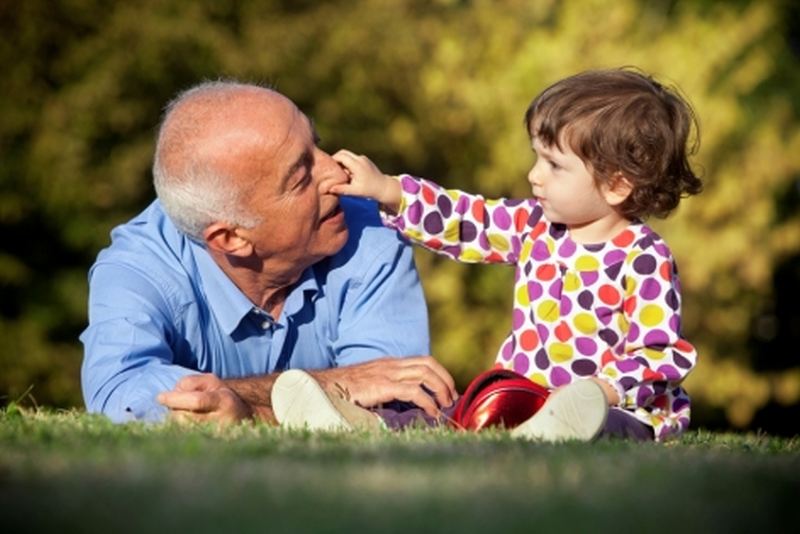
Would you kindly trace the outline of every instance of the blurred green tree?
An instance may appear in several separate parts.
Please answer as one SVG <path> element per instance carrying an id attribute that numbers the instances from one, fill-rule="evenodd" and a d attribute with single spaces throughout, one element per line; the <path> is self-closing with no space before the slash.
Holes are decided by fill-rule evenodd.
<path id="1" fill-rule="evenodd" d="M 685 295 L 685 331 L 701 352 L 701 362 L 687 386 L 695 396 L 699 423 L 745 426 L 766 403 L 800 404 L 800 367 L 793 348 L 776 345 L 776 271 L 800 255 L 799 193 L 800 159 L 800 69 L 789 39 L 797 37 L 796 8 L 782 1 L 575 0 L 505 1 L 422 0 L 299 2 L 272 0 L 102 2 L 98 0 L 0 1 L 0 60 L 5 69 L 0 104 L 0 227 L 7 238 L 0 252 L 0 397 L 11 400 L 33 385 L 36 400 L 63 407 L 80 403 L 78 375 L 82 349 L 76 338 L 86 322 L 86 271 L 114 225 L 132 216 L 153 198 L 150 174 L 154 131 L 162 106 L 179 90 L 203 79 L 229 77 L 272 84 L 313 117 L 327 149 L 345 147 L 368 154 L 387 172 L 410 172 L 488 195 L 523 196 L 529 193 L 524 176 L 532 160 L 521 116 L 534 95 L 555 80 L 587 68 L 635 65 L 680 88 L 696 106 L 703 139 L 695 162 L 705 170 L 706 192 L 685 202 L 672 218 L 654 225 L 668 239 L 680 263 Z M 463 384 L 490 363 L 509 326 L 512 269 L 458 265 L 419 251 L 417 256 L 431 309 L 434 352 Z M 761 365 L 765 358 L 782 362 L 780 366 Z"/>

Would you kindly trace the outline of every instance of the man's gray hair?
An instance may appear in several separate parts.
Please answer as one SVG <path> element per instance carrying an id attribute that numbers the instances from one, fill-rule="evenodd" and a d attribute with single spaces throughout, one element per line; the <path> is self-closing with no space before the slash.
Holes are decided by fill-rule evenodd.
<path id="1" fill-rule="evenodd" d="M 217 135 L 214 131 L 209 132 L 208 128 L 224 124 L 219 115 L 220 106 L 231 101 L 244 90 L 253 89 L 257 87 L 231 81 L 211 81 L 204 82 L 181 93 L 167 105 L 159 129 L 153 167 L 154 187 L 165 211 L 177 228 L 196 241 L 204 243 L 203 232 L 212 222 L 221 221 L 251 229 L 262 221 L 243 208 L 243 202 L 250 192 L 249 188 L 236 184 L 231 176 L 227 175 L 209 161 L 203 147 L 208 138 Z M 187 113 L 174 113 L 186 105 L 197 105 L 197 109 Z"/>

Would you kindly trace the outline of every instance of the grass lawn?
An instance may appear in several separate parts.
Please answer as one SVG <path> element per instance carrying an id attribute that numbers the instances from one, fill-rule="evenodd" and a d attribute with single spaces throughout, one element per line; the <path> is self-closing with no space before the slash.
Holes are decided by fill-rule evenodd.
<path id="1" fill-rule="evenodd" d="M 546 445 L 512 440 L 502 432 L 475 434 L 422 430 L 393 434 L 310 434 L 248 424 L 228 428 L 131 425 L 114 426 L 103 418 L 76 412 L 32 412 L 13 408 L 0 412 L 0 532 L 199 532 L 358 531 L 431 532 L 677 532 L 775 532 L 800 530 L 800 438 L 782 439 L 761 435 L 714 434 L 701 431 L 689 433 L 682 440 L 665 444 L 641 444 L 605 441 L 589 444 Z"/>

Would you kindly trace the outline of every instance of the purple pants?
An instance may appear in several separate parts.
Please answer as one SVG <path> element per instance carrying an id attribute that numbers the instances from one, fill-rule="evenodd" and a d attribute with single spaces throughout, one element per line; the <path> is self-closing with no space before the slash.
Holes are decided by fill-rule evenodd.
<path id="1" fill-rule="evenodd" d="M 446 425 L 454 410 L 454 406 L 442 410 L 443 415 L 437 419 L 428 415 L 421 409 L 412 404 L 396 402 L 387 404 L 382 408 L 376 408 L 371 410 L 380 416 L 388 427 L 393 430 L 399 430 L 409 427 L 434 427 Z M 641 422 L 627 412 L 619 408 L 610 408 L 606 423 L 598 437 L 603 438 L 627 439 L 635 441 L 651 441 L 655 438 L 651 427 Z"/>

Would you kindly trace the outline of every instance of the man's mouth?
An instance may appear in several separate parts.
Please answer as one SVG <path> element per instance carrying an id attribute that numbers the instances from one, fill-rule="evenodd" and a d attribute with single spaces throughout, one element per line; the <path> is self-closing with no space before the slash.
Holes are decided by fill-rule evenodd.
<path id="1" fill-rule="evenodd" d="M 327 221 L 336 217 L 343 212 L 341 205 L 337 203 L 333 210 L 329 212 L 320 219 L 320 224 L 327 222 Z"/>

